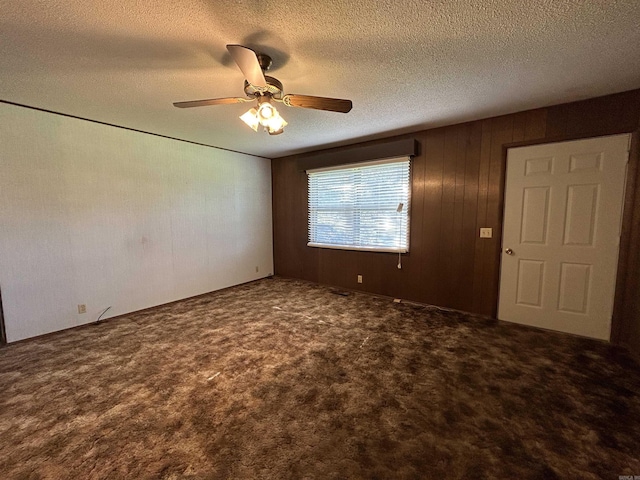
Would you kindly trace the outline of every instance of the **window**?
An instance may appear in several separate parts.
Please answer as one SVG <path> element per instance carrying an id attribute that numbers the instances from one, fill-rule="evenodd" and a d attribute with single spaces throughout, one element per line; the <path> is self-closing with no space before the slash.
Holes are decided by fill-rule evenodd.
<path id="1" fill-rule="evenodd" d="M 308 196 L 309 246 L 331 248 L 393 252 L 404 253 L 408 251 L 409 235 L 410 165 L 409 156 L 385 160 L 318 169 L 308 170 Z"/>

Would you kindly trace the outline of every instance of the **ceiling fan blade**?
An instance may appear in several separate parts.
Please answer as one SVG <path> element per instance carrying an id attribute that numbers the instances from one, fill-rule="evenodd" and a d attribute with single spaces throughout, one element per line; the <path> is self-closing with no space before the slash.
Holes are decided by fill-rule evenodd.
<path id="1" fill-rule="evenodd" d="M 210 99 L 190 101 L 178 102 L 174 102 L 173 105 L 179 108 L 187 108 L 203 106 L 218 105 L 234 104 L 238 103 L 242 103 L 255 100 L 251 98 L 229 97 L 225 98 Z"/>
<path id="2" fill-rule="evenodd" d="M 287 94 L 282 99 L 285 105 L 306 108 L 344 113 L 348 113 L 352 108 L 352 101 L 348 100 L 303 95 L 291 94 Z"/>
<path id="3" fill-rule="evenodd" d="M 257 57 L 256 52 L 246 47 L 239 45 L 227 45 L 227 49 L 242 72 L 249 83 L 254 86 L 261 87 L 266 87 L 267 83 L 263 72 Z"/>

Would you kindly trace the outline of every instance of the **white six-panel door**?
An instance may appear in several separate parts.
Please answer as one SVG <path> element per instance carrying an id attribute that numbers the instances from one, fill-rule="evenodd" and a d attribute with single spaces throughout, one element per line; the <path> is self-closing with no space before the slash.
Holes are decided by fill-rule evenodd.
<path id="1" fill-rule="evenodd" d="M 508 149 L 498 319 L 595 338 L 609 340 L 614 296 L 629 135 L 619 135 L 591 139 Z"/>

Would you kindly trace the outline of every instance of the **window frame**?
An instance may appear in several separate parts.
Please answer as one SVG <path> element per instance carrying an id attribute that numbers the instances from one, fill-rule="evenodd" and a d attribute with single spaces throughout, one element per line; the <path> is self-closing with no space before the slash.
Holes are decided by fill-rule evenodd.
<path id="1" fill-rule="evenodd" d="M 410 248 L 411 216 L 412 178 L 412 155 L 403 155 L 389 158 L 380 159 L 350 163 L 325 167 L 315 168 L 306 170 L 307 180 L 307 246 L 315 248 L 321 248 L 352 251 L 381 252 L 384 253 L 403 254 L 408 253 Z M 311 209 L 312 208 L 310 195 L 311 185 L 310 174 L 332 171 L 354 169 L 366 167 L 407 162 L 407 189 L 406 202 L 403 207 L 403 213 L 406 217 L 406 247 L 391 247 L 356 245 L 344 245 L 315 242 L 311 241 L 311 233 L 312 228 L 311 221 L 312 214 Z"/>

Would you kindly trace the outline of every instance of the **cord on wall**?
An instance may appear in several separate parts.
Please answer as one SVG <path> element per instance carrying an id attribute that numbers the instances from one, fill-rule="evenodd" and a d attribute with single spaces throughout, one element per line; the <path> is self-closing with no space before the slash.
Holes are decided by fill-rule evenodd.
<path id="1" fill-rule="evenodd" d="M 108 306 L 105 310 L 104 309 L 97 319 L 95 323 L 99 323 L 102 317 L 111 307 L 112 306 Z"/>
<path id="2" fill-rule="evenodd" d="M 401 259 L 401 252 L 398 252 L 398 261 L 397 268 L 400 269 L 402 268 Z M 398 205 L 397 210 L 398 213 L 402 213 L 404 205 L 401 201 Z M 399 220 L 400 218 L 399 227 L 399 237 L 402 233 L 402 219 L 400 215 Z M 399 245 L 400 243 L 400 238 L 399 240 Z"/>
<path id="3" fill-rule="evenodd" d="M 4 322 L 4 317 L 2 303 L 2 297 L 1 288 L 0 290 L 0 345 L 5 345 L 7 342 L 6 332 Z"/>

